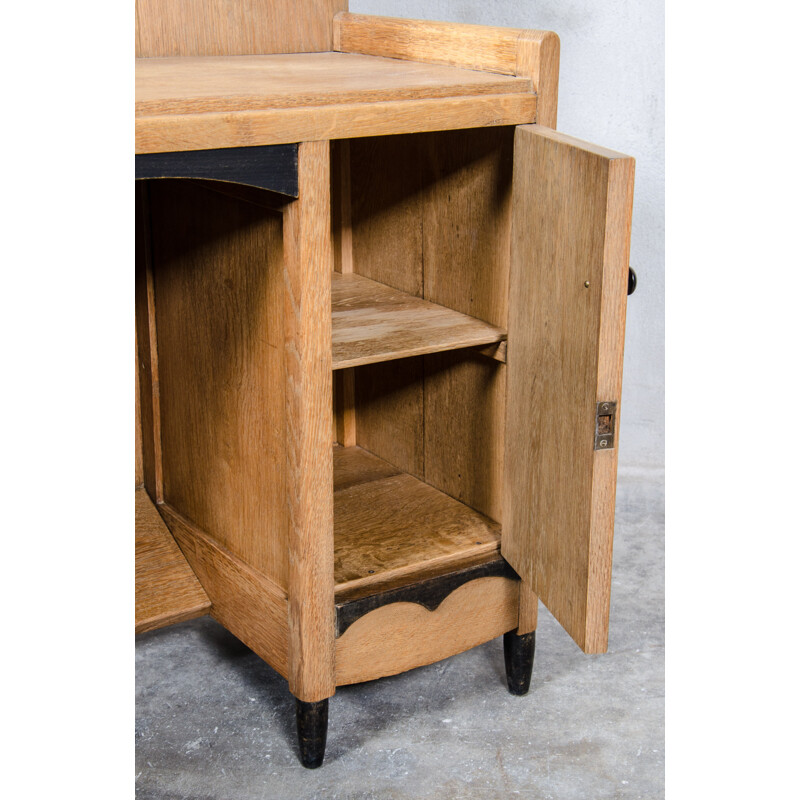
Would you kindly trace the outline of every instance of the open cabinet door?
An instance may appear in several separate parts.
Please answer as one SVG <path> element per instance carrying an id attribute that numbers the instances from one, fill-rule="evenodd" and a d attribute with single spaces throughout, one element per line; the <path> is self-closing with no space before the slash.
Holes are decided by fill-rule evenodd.
<path id="1" fill-rule="evenodd" d="M 534 124 L 516 128 L 514 159 L 512 243 L 507 363 L 507 411 L 502 554 L 585 652 L 604 652 L 607 648 L 620 401 L 634 167 L 633 159 Z"/>

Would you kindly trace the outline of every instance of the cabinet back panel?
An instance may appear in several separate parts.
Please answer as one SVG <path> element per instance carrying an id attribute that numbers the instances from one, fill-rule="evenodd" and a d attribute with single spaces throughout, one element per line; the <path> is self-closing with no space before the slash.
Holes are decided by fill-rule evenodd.
<path id="1" fill-rule="evenodd" d="M 501 327 L 507 324 L 513 148 L 513 127 L 350 140 L 352 252 L 354 272 Z M 358 444 L 500 522 L 502 493 L 502 459 L 505 418 L 504 370 L 494 362 L 452 353 L 356 369 L 356 435 Z"/>
<path id="2" fill-rule="evenodd" d="M 242 560 L 260 570 L 285 590 L 287 578 L 286 443 L 286 405 L 284 395 L 284 302 L 281 216 L 274 211 L 221 194 L 193 181 L 152 181 L 151 196 L 156 319 L 159 361 L 162 456 L 165 501 Z"/>
<path id="3" fill-rule="evenodd" d="M 253 55 L 279 53 L 328 51 L 333 49 L 333 15 L 348 8 L 347 0 L 136 0 L 136 57 L 151 57 L 226 55 Z"/>

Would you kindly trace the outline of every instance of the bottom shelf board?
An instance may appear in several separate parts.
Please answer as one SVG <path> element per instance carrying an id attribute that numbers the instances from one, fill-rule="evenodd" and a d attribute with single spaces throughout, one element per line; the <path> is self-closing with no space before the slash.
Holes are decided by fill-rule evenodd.
<path id="1" fill-rule="evenodd" d="M 210 611 L 211 602 L 190 567 L 147 493 L 143 488 L 136 488 L 135 493 L 135 504 L 136 562 L 135 569 L 136 591 L 136 633 L 140 633 L 203 615 Z"/>
<path id="2" fill-rule="evenodd" d="M 500 524 L 360 448 L 334 446 L 334 525 L 335 553 L 334 570 L 337 602 L 354 599 L 479 563 L 500 549 Z"/>

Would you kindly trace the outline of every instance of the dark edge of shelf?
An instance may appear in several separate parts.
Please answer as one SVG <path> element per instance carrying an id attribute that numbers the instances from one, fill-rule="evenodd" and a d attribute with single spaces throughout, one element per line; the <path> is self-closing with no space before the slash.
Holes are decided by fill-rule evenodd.
<path id="1" fill-rule="evenodd" d="M 485 577 L 503 577 L 519 580 L 519 576 L 505 560 L 498 554 L 496 559 L 415 583 L 353 600 L 336 604 L 336 619 L 337 637 L 342 635 L 357 619 L 382 606 L 398 602 L 412 602 L 423 606 L 430 611 L 435 611 L 447 596 L 467 582 Z"/>
<path id="2" fill-rule="evenodd" d="M 162 153 L 140 154 L 135 155 L 135 180 L 162 178 L 185 178 L 202 179 L 234 183 L 265 189 L 293 198 L 298 198 L 298 144 L 293 144 L 276 145 Z"/>

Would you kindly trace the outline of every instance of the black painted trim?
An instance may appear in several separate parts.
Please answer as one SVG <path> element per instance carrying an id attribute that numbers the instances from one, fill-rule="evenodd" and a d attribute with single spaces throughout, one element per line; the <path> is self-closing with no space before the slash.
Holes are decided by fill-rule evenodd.
<path id="1" fill-rule="evenodd" d="M 336 605 L 337 636 L 341 636 L 351 624 L 364 615 L 382 606 L 398 602 L 411 602 L 419 604 L 431 611 L 435 610 L 448 595 L 465 583 L 479 578 L 497 576 L 520 580 L 519 576 L 499 554 L 497 559 L 454 572 L 412 584 Z"/>
<path id="2" fill-rule="evenodd" d="M 162 153 L 136 154 L 136 179 L 171 178 L 189 178 L 222 181 L 246 185 L 268 190 L 294 198 L 298 197 L 298 144 L 293 144 Z"/>

